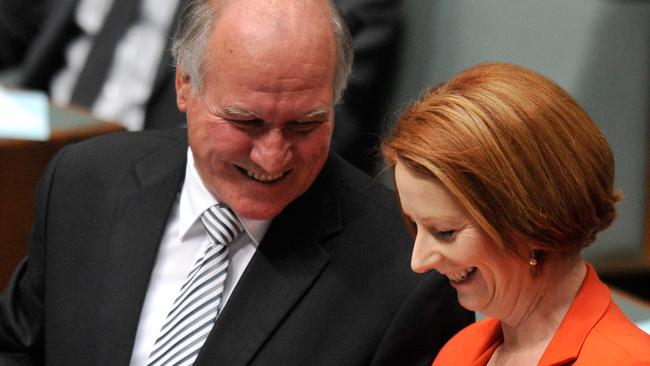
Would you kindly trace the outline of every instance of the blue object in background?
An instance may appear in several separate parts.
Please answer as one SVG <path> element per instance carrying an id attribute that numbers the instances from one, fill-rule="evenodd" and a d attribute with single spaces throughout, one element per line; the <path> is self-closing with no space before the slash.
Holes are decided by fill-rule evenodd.
<path id="1" fill-rule="evenodd" d="M 43 141 L 48 139 L 50 134 L 50 129 L 48 109 L 48 98 L 43 92 L 8 89 L 0 87 L 0 139 L 18 139 Z"/>

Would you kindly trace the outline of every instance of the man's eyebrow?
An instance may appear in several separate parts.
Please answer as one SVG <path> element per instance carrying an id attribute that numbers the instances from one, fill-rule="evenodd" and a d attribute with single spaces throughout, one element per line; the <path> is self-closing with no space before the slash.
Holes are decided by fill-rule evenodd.
<path id="1" fill-rule="evenodd" d="M 305 118 L 310 119 L 325 119 L 328 117 L 329 113 L 329 108 L 324 106 L 311 111 L 306 114 L 305 113 Z"/>
<path id="2" fill-rule="evenodd" d="M 228 106 L 223 108 L 223 112 L 226 116 L 245 119 L 261 119 L 259 116 L 252 112 L 241 108 L 236 106 Z M 328 107 L 323 106 L 315 109 L 306 113 L 303 118 L 306 119 L 327 119 L 329 115 L 330 111 Z"/>
<path id="3" fill-rule="evenodd" d="M 242 118 L 257 119 L 261 118 L 252 112 L 241 108 L 236 106 L 229 106 L 224 108 L 223 109 L 224 113 L 231 117 Z"/>

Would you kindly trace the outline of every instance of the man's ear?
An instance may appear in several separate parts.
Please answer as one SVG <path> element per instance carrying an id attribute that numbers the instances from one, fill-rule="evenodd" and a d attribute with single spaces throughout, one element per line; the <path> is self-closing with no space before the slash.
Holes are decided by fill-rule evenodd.
<path id="1" fill-rule="evenodd" d="M 188 99 L 192 91 L 192 88 L 190 76 L 178 68 L 176 70 L 175 84 L 176 90 L 177 99 L 176 97 L 177 105 L 178 109 L 182 112 L 186 112 L 187 108 Z"/>

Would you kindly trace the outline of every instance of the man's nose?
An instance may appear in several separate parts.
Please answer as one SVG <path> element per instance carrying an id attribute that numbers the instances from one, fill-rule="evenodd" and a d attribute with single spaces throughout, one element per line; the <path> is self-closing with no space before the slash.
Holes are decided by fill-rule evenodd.
<path id="1" fill-rule="evenodd" d="M 258 137 L 253 146 L 251 153 L 251 160 L 265 171 L 265 173 L 276 174 L 284 172 L 293 157 L 292 145 L 283 134 L 282 130 L 276 129 L 271 129 L 264 134 Z"/>
<path id="2" fill-rule="evenodd" d="M 435 249 L 433 244 L 424 240 L 421 236 L 417 236 L 414 244 L 411 261 L 411 267 L 414 272 L 419 273 L 424 273 L 439 266 L 442 262 L 443 256 Z"/>

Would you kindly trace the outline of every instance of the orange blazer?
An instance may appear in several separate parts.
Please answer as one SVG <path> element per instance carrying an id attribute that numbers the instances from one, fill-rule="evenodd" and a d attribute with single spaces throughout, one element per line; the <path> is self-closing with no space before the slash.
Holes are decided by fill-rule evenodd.
<path id="1" fill-rule="evenodd" d="M 544 366 L 556 366 L 563 365 L 586 366 L 611 365 L 619 366 L 638 365 L 650 365 L 650 337 L 627 318 L 613 301 L 609 290 L 605 284 L 601 282 L 592 266 L 587 263 L 587 275 L 572 304 L 537 365 Z M 487 318 L 463 329 L 444 346 L 434 361 L 433 366 L 485 366 L 496 349 L 503 341 L 500 321 L 493 318 Z"/>

